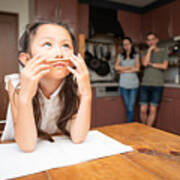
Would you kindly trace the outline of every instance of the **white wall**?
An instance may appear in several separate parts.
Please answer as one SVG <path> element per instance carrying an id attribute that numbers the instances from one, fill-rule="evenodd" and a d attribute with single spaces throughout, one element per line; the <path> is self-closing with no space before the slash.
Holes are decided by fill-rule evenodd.
<path id="1" fill-rule="evenodd" d="M 18 21 L 19 27 L 19 37 L 25 29 L 26 24 L 30 23 L 29 22 L 29 0 L 0 0 L 0 12 L 18 13 L 19 15 L 19 23 Z"/>

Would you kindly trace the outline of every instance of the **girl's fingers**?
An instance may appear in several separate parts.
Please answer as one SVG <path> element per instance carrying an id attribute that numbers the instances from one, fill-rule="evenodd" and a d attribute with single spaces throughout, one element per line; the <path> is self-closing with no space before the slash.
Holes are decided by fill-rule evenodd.
<path id="1" fill-rule="evenodd" d="M 81 64 L 72 57 L 70 57 L 70 61 L 73 62 L 73 63 L 76 67 L 79 72 L 83 71 L 82 70 Z"/>
<path id="2" fill-rule="evenodd" d="M 54 62 L 52 63 L 59 61 L 68 61 L 70 59 L 68 58 L 49 58 L 48 57 L 47 62 Z"/>
<path id="3" fill-rule="evenodd" d="M 35 59 L 35 56 L 34 59 L 29 60 L 28 64 L 25 66 L 26 69 L 30 71 L 34 71 L 32 70 L 38 65 L 40 64 L 38 63 L 42 63 L 44 61 L 45 57 L 44 56 L 42 57 L 37 55 Z M 39 59 L 36 59 L 37 58 Z"/>
<path id="4" fill-rule="evenodd" d="M 87 66 L 84 60 L 80 54 L 78 54 L 78 58 L 79 57 L 81 62 L 82 62 L 84 69 L 86 69 L 87 72 L 88 70 Z"/>
<path id="5" fill-rule="evenodd" d="M 82 65 L 83 65 L 83 64 L 78 56 L 77 56 L 73 54 L 72 56 L 76 61 Z"/>
<path id="6" fill-rule="evenodd" d="M 54 59 L 50 61 L 48 59 L 46 56 L 43 56 L 41 57 L 33 63 L 31 68 L 33 68 L 33 69 L 42 64 L 49 65 L 49 66 L 53 64 L 58 62 L 58 60 L 56 59 Z"/>
<path id="7" fill-rule="evenodd" d="M 28 64 L 31 65 L 29 64 L 33 64 L 40 58 L 41 58 L 42 55 L 38 54 L 36 54 L 33 58 L 29 60 Z"/>
<path id="8" fill-rule="evenodd" d="M 35 67 L 40 64 L 44 62 L 45 62 L 47 57 L 46 56 L 42 56 L 40 57 L 33 62 L 33 66 Z"/>
<path id="9" fill-rule="evenodd" d="M 86 67 L 87 67 L 85 62 L 80 53 L 78 53 L 78 57 L 81 63 Z"/>
<path id="10" fill-rule="evenodd" d="M 51 65 L 59 62 L 63 62 L 63 63 L 68 60 L 70 59 L 66 58 L 57 58 L 59 59 L 55 58 L 51 58 L 44 56 L 40 58 L 33 63 L 36 65 L 42 64 L 42 63 Z"/>
<path id="11" fill-rule="evenodd" d="M 50 72 L 50 69 L 45 69 L 47 70 L 43 70 L 38 73 L 35 77 L 38 82 L 39 82 L 39 81 L 42 77 Z"/>
<path id="12" fill-rule="evenodd" d="M 29 59 L 28 63 L 27 61 L 26 67 L 30 67 L 39 57 L 40 59 L 40 55 L 39 54 L 35 55 L 32 59 Z"/>
<path id="13" fill-rule="evenodd" d="M 81 67 L 83 71 L 87 70 L 87 67 L 84 61 L 84 60 L 80 55 L 79 53 L 78 56 L 73 55 L 74 59 L 80 63 L 81 65 Z"/>
<path id="14" fill-rule="evenodd" d="M 72 68 L 69 66 L 67 66 L 67 69 L 77 77 L 79 76 L 77 71 Z"/>
<path id="15" fill-rule="evenodd" d="M 78 58 L 79 56 L 81 63 L 82 61 L 82 64 L 86 65 L 85 62 L 80 53 L 78 53 Z"/>
<path id="16" fill-rule="evenodd" d="M 38 54 L 36 54 L 31 60 L 32 63 L 37 61 L 42 55 Z"/>
<path id="17" fill-rule="evenodd" d="M 40 65 L 36 67 L 32 70 L 32 74 L 35 75 L 42 71 L 42 70 L 46 70 L 49 69 L 49 71 L 51 66 L 47 64 L 40 64 Z"/>

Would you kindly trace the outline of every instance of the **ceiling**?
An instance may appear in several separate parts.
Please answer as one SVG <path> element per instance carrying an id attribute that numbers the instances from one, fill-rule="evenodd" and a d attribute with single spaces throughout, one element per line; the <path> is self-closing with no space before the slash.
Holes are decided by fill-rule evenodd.
<path id="1" fill-rule="evenodd" d="M 109 1 L 117 3 L 122 3 L 128 5 L 139 7 L 144 7 L 153 3 L 159 0 L 107 0 Z"/>
<path id="2" fill-rule="evenodd" d="M 122 10 L 138 13 L 142 14 L 143 13 L 150 11 L 154 9 L 162 6 L 168 3 L 175 1 L 176 0 L 79 0 L 81 4 L 82 3 L 88 3 L 90 5 L 99 7 L 112 9 L 117 10 L 121 9 Z"/>

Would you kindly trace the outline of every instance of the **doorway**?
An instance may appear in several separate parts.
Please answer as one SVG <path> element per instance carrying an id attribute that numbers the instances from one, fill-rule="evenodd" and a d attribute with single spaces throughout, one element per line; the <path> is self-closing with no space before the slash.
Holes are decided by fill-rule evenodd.
<path id="1" fill-rule="evenodd" d="M 17 60 L 18 46 L 18 14 L 0 12 L 0 120 L 5 120 L 6 118 L 7 109 L 9 100 L 7 91 L 5 89 L 4 77 L 5 75 L 18 72 L 18 64 Z"/>

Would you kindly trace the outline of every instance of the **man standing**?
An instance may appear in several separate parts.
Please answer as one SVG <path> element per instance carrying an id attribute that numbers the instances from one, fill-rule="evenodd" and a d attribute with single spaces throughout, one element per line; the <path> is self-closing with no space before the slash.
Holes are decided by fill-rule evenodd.
<path id="1" fill-rule="evenodd" d="M 163 90 L 164 80 L 164 72 L 168 67 L 168 54 L 167 50 L 160 48 L 157 46 L 159 41 L 158 36 L 154 33 L 151 32 L 146 35 L 146 42 L 149 47 L 147 51 L 143 54 L 142 59 L 142 63 L 145 67 L 140 94 L 140 115 L 142 123 L 152 126 L 155 120 L 157 112 L 157 108 L 160 103 Z M 149 109 L 149 114 L 148 112 Z"/>

